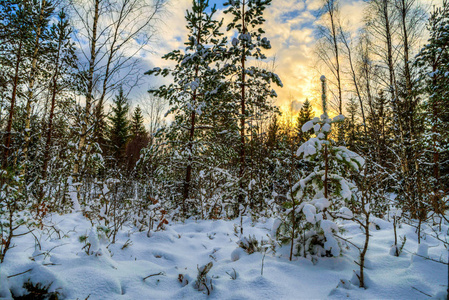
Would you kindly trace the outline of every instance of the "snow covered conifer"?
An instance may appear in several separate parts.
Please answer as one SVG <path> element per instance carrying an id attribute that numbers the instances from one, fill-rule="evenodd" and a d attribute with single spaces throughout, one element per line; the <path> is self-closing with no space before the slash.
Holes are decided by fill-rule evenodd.
<path id="1" fill-rule="evenodd" d="M 238 197 L 239 205 L 235 206 L 241 208 L 247 198 L 248 189 L 251 185 L 247 175 L 247 169 L 246 137 L 251 126 L 248 126 L 249 117 L 257 115 L 262 116 L 274 109 L 268 99 L 277 96 L 276 92 L 271 88 L 272 83 L 282 87 L 282 83 L 279 77 L 274 73 L 262 68 L 251 65 L 251 59 L 261 60 L 266 58 L 262 51 L 271 48 L 270 42 L 267 38 L 262 36 L 265 32 L 262 27 L 265 21 L 263 15 L 266 8 L 271 4 L 271 0 L 229 0 L 223 5 L 226 7 L 224 13 L 231 15 L 232 20 L 227 26 L 228 31 L 233 30 L 235 35 L 232 39 L 231 44 L 228 50 L 228 57 L 229 61 L 226 67 L 226 74 L 231 78 L 229 91 L 230 95 L 230 99 L 235 99 L 234 111 L 235 117 L 239 123 L 239 138 L 240 142 L 238 147 L 239 165 L 238 177 L 239 181 L 239 188 Z"/>
<path id="2" fill-rule="evenodd" d="M 222 60 L 226 50 L 225 47 L 226 39 L 219 30 L 223 23 L 213 19 L 216 9 L 214 5 L 208 13 L 209 4 L 208 0 L 194 0 L 191 11 L 187 11 L 186 19 L 189 32 L 186 47 L 183 51 L 175 50 L 163 56 L 164 59 L 175 61 L 176 65 L 173 69 L 167 68 L 155 68 L 145 74 L 152 75 L 173 76 L 173 83 L 168 86 L 163 85 L 158 90 L 149 91 L 157 96 L 167 99 L 170 106 L 169 114 L 174 114 L 174 120 L 168 129 L 166 134 L 173 148 L 173 156 L 174 168 L 186 170 L 182 185 L 181 206 L 183 215 L 186 216 L 189 210 L 188 203 L 190 199 L 194 197 L 194 179 L 195 165 L 199 161 L 198 157 L 203 149 L 204 144 L 201 138 L 206 130 L 210 127 L 207 121 L 208 110 L 214 109 L 211 103 L 221 87 L 222 71 L 218 62 Z"/>
<path id="3" fill-rule="evenodd" d="M 333 233 L 338 231 L 338 226 L 333 220 L 337 212 L 341 213 L 349 210 L 344 207 L 353 200 L 353 193 L 356 187 L 349 177 L 351 171 L 357 172 L 364 163 L 363 159 L 355 153 L 342 146 L 336 146 L 334 141 L 328 139 L 332 124 L 343 122 L 344 117 L 340 115 L 331 119 L 325 113 L 319 118 L 315 118 L 303 125 L 302 130 L 306 132 L 313 129 L 316 135 L 300 146 L 297 152 L 297 156 L 301 157 L 313 165 L 313 171 L 302 178 L 294 187 L 291 197 L 300 202 L 295 212 L 304 215 L 306 233 L 302 241 L 301 247 L 303 251 L 320 256 L 330 255 L 335 256 L 340 254 L 340 247 Z"/>
<path id="4" fill-rule="evenodd" d="M 297 214 L 302 223 L 301 234 L 298 234 L 295 250 L 297 255 L 336 256 L 340 254 L 340 246 L 334 235 L 339 229 L 334 219 L 339 214 L 350 212 L 346 205 L 354 201 L 355 185 L 350 178 L 351 172 L 358 172 L 365 162 L 362 157 L 342 146 L 336 146 L 335 141 L 329 139 L 333 124 L 339 124 L 345 119 L 341 114 L 330 120 L 324 108 L 324 114 L 305 123 L 302 127 L 303 133 L 313 130 L 316 136 L 301 145 L 295 154 L 313 166 L 312 172 L 305 174 L 295 185 L 287 197 L 295 203 L 294 208 L 286 211 L 287 214 Z M 326 107 L 324 92 L 323 94 L 323 107 Z"/>
<path id="5" fill-rule="evenodd" d="M 114 165 L 121 167 L 124 161 L 125 155 L 126 146 L 129 140 L 130 136 L 130 126 L 128 118 L 129 107 L 128 100 L 124 94 L 123 88 L 120 88 L 118 94 L 114 100 L 114 105 L 111 107 L 112 111 L 112 115 L 108 118 L 111 124 L 109 132 L 109 138 L 111 149 L 112 155 L 115 161 Z"/>
<path id="6" fill-rule="evenodd" d="M 449 186 L 448 169 L 449 171 L 449 111 L 448 107 L 449 99 L 449 29 L 449 1 L 445 0 L 440 7 L 435 8 L 429 19 L 427 27 L 430 35 L 426 45 L 425 45 L 417 56 L 415 63 L 420 69 L 419 75 L 421 84 L 419 91 L 424 98 L 423 109 L 423 116 L 425 124 L 425 130 L 422 142 L 424 150 L 423 152 L 426 153 L 425 162 L 420 165 L 420 169 L 427 167 L 427 174 L 431 188 L 430 197 L 430 205 L 437 214 L 444 212 L 444 190 L 447 193 Z"/>
<path id="7" fill-rule="evenodd" d="M 307 122 L 311 120 L 314 116 L 313 108 L 312 107 L 310 101 L 306 99 L 303 104 L 298 115 L 295 129 L 297 132 L 299 140 L 302 143 L 308 140 L 311 136 L 309 132 L 302 132 L 301 127 Z"/>

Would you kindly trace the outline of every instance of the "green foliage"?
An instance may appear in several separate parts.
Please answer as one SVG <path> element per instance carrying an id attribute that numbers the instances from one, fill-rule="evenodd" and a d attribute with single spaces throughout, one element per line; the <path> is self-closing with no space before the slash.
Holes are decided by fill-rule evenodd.
<path id="1" fill-rule="evenodd" d="M 429 33 L 429 38 L 426 45 L 422 48 L 416 59 L 415 64 L 419 69 L 419 87 L 418 92 L 423 98 L 421 118 L 425 124 L 425 131 L 422 141 L 422 145 L 427 155 L 426 162 L 422 167 L 428 166 L 427 172 L 433 192 L 432 199 L 441 199 L 443 195 L 438 195 L 443 191 L 447 191 L 449 187 L 449 165 L 447 162 L 449 159 L 449 105 L 449 37 L 448 33 L 449 23 L 449 2 L 444 0 L 440 7 L 436 7 L 430 16 L 427 26 Z M 435 209 L 439 209 L 438 200 L 432 204 Z"/>
<path id="2" fill-rule="evenodd" d="M 27 300 L 58 300 L 61 294 L 57 291 L 49 292 L 50 286 L 51 288 L 52 283 L 45 285 L 41 283 L 34 283 L 29 280 L 23 284 L 23 288 L 27 290 L 28 294 L 21 296 L 15 296 L 14 299 Z"/>
<path id="3" fill-rule="evenodd" d="M 0 251 L 0 263 L 3 261 L 8 250 L 13 246 L 12 241 L 15 236 L 15 231 L 19 229 L 22 226 L 32 226 L 34 223 L 31 213 L 33 208 L 32 202 L 27 200 L 24 193 L 24 176 L 20 174 L 20 168 L 16 172 L 9 170 L 0 170 Z M 39 209 L 38 207 L 34 207 L 34 209 Z"/>
<path id="4" fill-rule="evenodd" d="M 303 143 L 308 140 L 311 136 L 312 135 L 308 132 L 303 132 L 301 129 L 304 124 L 314 118 L 314 113 L 313 108 L 310 103 L 308 99 L 306 99 L 303 104 L 298 115 L 296 122 L 295 130 L 299 138 L 299 143 Z"/>
<path id="5" fill-rule="evenodd" d="M 318 256 L 335 256 L 340 254 L 340 245 L 333 235 L 339 230 L 337 224 L 333 222 L 335 214 L 353 201 L 356 188 L 350 177 L 351 172 L 357 173 L 364 163 L 363 159 L 355 153 L 341 146 L 336 146 L 334 141 L 328 138 L 331 134 L 333 124 L 341 124 L 344 118 L 342 115 L 330 120 L 325 113 L 320 118 L 314 118 L 303 125 L 302 130 L 306 132 L 313 129 L 316 137 L 311 138 L 300 146 L 296 154 L 311 165 L 310 172 L 305 173 L 302 177 L 291 189 L 287 195 L 287 202 L 281 213 L 281 222 L 274 229 L 279 240 L 285 243 L 290 241 L 291 255 Z"/>
<path id="6" fill-rule="evenodd" d="M 144 118 L 142 112 L 142 111 L 139 105 L 138 104 L 133 113 L 131 121 L 130 130 L 131 133 L 134 138 L 138 136 L 146 135 L 147 133 L 144 126 Z"/>
<path id="7" fill-rule="evenodd" d="M 346 136 L 345 138 L 346 146 L 351 150 L 356 150 L 356 146 L 360 145 L 360 141 L 362 136 L 362 133 L 360 129 L 362 125 L 358 122 L 359 108 L 355 98 L 351 97 L 346 105 L 346 109 L 348 116 L 345 120 L 344 125 L 344 132 Z"/>
<path id="8" fill-rule="evenodd" d="M 128 143 L 130 136 L 130 126 L 128 118 L 129 107 L 128 100 L 124 94 L 123 88 L 120 88 L 111 108 L 112 114 L 109 118 L 110 123 L 109 136 L 111 151 L 115 160 L 117 164 L 121 165 L 124 160 L 126 148 L 126 144 Z"/>

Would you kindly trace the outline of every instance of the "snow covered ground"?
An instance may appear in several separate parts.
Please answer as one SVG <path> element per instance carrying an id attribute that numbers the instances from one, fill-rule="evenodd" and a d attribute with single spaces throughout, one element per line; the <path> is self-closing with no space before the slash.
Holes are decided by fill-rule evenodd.
<path id="1" fill-rule="evenodd" d="M 418 250 L 417 235 L 412 227 L 403 225 L 398 234 L 407 238 L 404 250 L 399 258 L 389 254 L 394 239 L 392 225 L 385 221 L 377 220 L 378 231 L 373 224 L 372 235 L 367 256 L 367 289 L 361 289 L 349 283 L 358 267 L 354 262 L 358 256 L 358 251 L 352 247 L 345 250 L 343 256 L 331 258 L 321 258 L 314 265 L 310 260 L 299 257 L 290 262 L 287 258 L 288 247 L 277 249 L 276 253 L 268 252 L 265 257 L 260 251 L 249 255 L 237 246 L 238 237 L 234 230 L 235 221 L 188 221 L 167 226 L 166 230 L 155 232 L 148 238 L 145 232 L 137 232 L 130 227 L 120 231 L 117 242 L 106 249 L 108 242 L 102 239 L 98 240 L 91 232 L 92 224 L 80 214 L 54 215 L 46 220 L 46 224 L 56 224 L 16 239 L 17 246 L 8 252 L 4 263 L 0 265 L 0 299 L 11 299 L 10 289 L 15 296 L 24 294 L 23 283 L 29 280 L 34 283 L 51 284 L 49 291 L 58 291 L 60 299 L 181 299 L 357 299 L 428 299 L 427 293 L 433 297 L 444 297 L 447 281 L 447 266 L 412 255 Z M 259 240 L 267 240 L 274 220 L 252 224 L 249 219 L 244 219 L 244 236 L 253 235 Z M 194 289 L 198 268 L 212 261 L 213 265 L 208 274 L 212 280 L 213 290 L 208 297 L 204 291 Z M 447 259 L 447 250 L 434 238 L 427 236 L 423 244 L 428 246 L 428 255 L 435 260 Z M 363 235 L 356 224 L 348 222 L 343 226 L 346 230 L 344 236 L 360 246 L 363 242 Z M 79 238 L 90 234 L 93 255 L 87 255 Z M 426 246 L 420 246 L 420 253 L 426 255 Z M 263 261 L 263 275 L 260 275 Z M 184 279 L 180 282 L 180 273 Z"/>

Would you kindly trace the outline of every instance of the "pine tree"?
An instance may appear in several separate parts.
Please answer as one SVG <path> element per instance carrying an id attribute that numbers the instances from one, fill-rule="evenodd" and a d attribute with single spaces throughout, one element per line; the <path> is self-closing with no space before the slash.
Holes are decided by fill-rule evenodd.
<path id="1" fill-rule="evenodd" d="M 130 135 L 129 133 L 130 127 L 128 117 L 129 107 L 128 100 L 124 94 L 123 88 L 120 88 L 113 102 L 112 110 L 112 114 L 109 118 L 110 124 L 109 135 L 109 139 L 111 150 L 112 155 L 115 160 L 115 163 L 120 166 L 123 164 L 125 156 L 126 146 L 129 140 Z"/>
<path id="2" fill-rule="evenodd" d="M 6 83 L 11 83 L 2 87 L 7 94 L 6 98 L 9 103 L 5 134 L 2 161 L 2 169 L 15 167 L 16 157 L 14 160 L 12 153 L 18 152 L 13 150 L 13 145 L 19 141 L 13 140 L 12 134 L 18 100 L 22 86 L 26 81 L 26 72 L 25 72 L 33 41 L 33 35 L 32 31 L 33 19 L 32 6 L 25 1 L 18 1 L 10 0 L 0 2 L 0 9 L 4 17 L 1 21 L 5 29 L 0 41 L 0 65 L 2 70 L 6 70 L 5 75 Z"/>
<path id="3" fill-rule="evenodd" d="M 224 76 L 219 63 L 226 51 L 225 47 L 226 39 L 220 36 L 224 35 L 219 31 L 223 22 L 212 19 L 217 10 L 215 6 L 209 9 L 209 2 L 205 0 L 193 0 L 192 11 L 187 11 L 186 17 L 187 27 L 189 31 L 185 51 L 176 50 L 167 54 L 163 58 L 177 63 L 173 70 L 156 68 L 146 73 L 166 76 L 171 73 L 175 82 L 167 86 L 162 86 L 158 90 L 150 91 L 155 95 L 167 99 L 171 107 L 170 111 L 175 118 L 166 134 L 174 150 L 174 161 L 178 162 L 177 167 L 182 166 L 185 170 L 185 176 L 182 185 L 182 199 L 181 206 L 184 217 L 192 207 L 187 207 L 187 200 L 194 198 L 194 193 L 192 193 L 195 168 L 196 163 L 204 144 L 204 135 L 203 130 L 211 128 L 210 123 L 210 117 L 216 109 L 212 104 L 219 91 L 223 89 L 221 82 Z"/>
<path id="4" fill-rule="evenodd" d="M 133 113 L 131 121 L 130 131 L 133 137 L 137 137 L 138 136 L 147 134 L 146 130 L 144 126 L 144 118 L 142 112 L 142 111 L 139 105 L 138 104 Z"/>
<path id="5" fill-rule="evenodd" d="M 25 125 L 23 130 L 24 140 L 22 152 L 23 152 L 23 168 L 22 172 L 27 175 L 27 170 L 29 163 L 29 154 L 32 141 L 31 129 L 32 127 L 32 111 L 37 101 L 36 97 L 39 92 L 38 87 L 39 85 L 38 80 L 49 75 L 48 70 L 44 66 L 46 62 L 45 59 L 46 53 L 53 51 L 47 46 L 50 45 L 49 40 L 50 19 L 53 15 L 56 5 L 49 0 L 31 0 L 26 4 L 32 7 L 31 13 L 32 25 L 31 29 L 32 35 L 32 43 L 30 46 L 30 63 L 27 79 L 27 87 L 25 111 Z M 45 87 L 45 83 L 40 85 Z M 39 168 L 35 166 L 37 170 Z"/>
<path id="6" fill-rule="evenodd" d="M 41 176 L 43 180 L 46 180 L 48 170 L 47 170 L 50 157 L 54 128 L 55 112 L 57 108 L 57 99 L 64 90 L 68 89 L 69 83 L 75 76 L 74 72 L 76 68 L 76 59 L 74 46 L 70 37 L 72 30 L 67 16 L 63 10 L 58 15 L 58 20 L 57 24 L 53 24 L 50 29 L 49 36 L 51 40 L 51 52 L 50 56 L 53 62 L 54 66 L 52 73 L 50 91 L 51 99 L 47 126 L 46 127 L 46 139 L 44 149 L 44 153 Z"/>
<path id="7" fill-rule="evenodd" d="M 309 132 L 302 132 L 301 127 L 307 122 L 313 119 L 314 117 L 314 113 L 313 108 L 310 103 L 308 99 L 306 99 L 303 104 L 301 108 L 296 121 L 295 130 L 297 133 L 299 141 L 301 144 L 310 139 L 311 136 Z"/>
<path id="8" fill-rule="evenodd" d="M 346 105 L 346 110 L 348 114 L 348 118 L 345 119 L 344 127 L 344 131 L 346 135 L 345 140 L 346 145 L 350 150 L 354 150 L 357 145 L 361 135 L 360 128 L 360 124 L 357 123 L 358 105 L 355 98 L 351 97 Z"/>
<path id="9" fill-rule="evenodd" d="M 438 213 L 443 213 L 444 209 L 444 191 L 448 192 L 449 186 L 449 110 L 448 106 L 449 100 L 449 29 L 449 1 L 445 0 L 441 7 L 435 8 L 429 19 L 427 27 L 429 31 L 430 36 L 426 44 L 418 55 L 415 63 L 420 69 L 420 79 L 421 85 L 418 91 L 424 98 L 422 117 L 426 125 L 422 145 L 427 154 L 421 167 L 429 166 L 426 177 L 430 178 L 431 192 L 431 205 L 434 211 Z"/>
<path id="10" fill-rule="evenodd" d="M 275 113 L 272 118 L 268 128 L 267 141 L 267 146 L 270 150 L 270 152 L 277 148 L 279 141 L 280 137 L 280 128 L 279 119 L 277 115 Z"/>
<path id="11" fill-rule="evenodd" d="M 250 66 L 248 60 L 252 59 L 265 59 L 266 57 L 261 51 L 272 48 L 270 42 L 267 38 L 262 36 L 265 32 L 262 27 L 265 20 L 263 14 L 266 8 L 271 4 L 271 0 L 232 0 L 224 3 L 225 9 L 224 13 L 231 15 L 232 20 L 227 26 L 228 31 L 234 30 L 236 36 L 232 40 L 228 52 L 229 63 L 226 69 L 226 75 L 232 79 L 229 86 L 230 99 L 235 99 L 235 103 L 233 108 L 239 110 L 233 112 L 239 121 L 239 143 L 238 147 L 239 159 L 239 169 L 238 173 L 239 185 L 238 201 L 241 211 L 247 196 L 247 188 L 249 184 L 246 179 L 251 177 L 244 174 L 252 171 L 247 169 L 247 137 L 248 123 L 250 116 L 263 116 L 273 110 L 269 98 L 276 97 L 276 93 L 271 87 L 271 83 L 283 87 L 279 77 L 272 72 L 254 66 Z"/>
<path id="12" fill-rule="evenodd" d="M 71 174 L 68 170 L 73 168 L 73 162 L 70 158 L 70 139 L 71 132 L 66 130 L 71 125 L 72 119 L 68 117 L 73 108 L 72 88 L 74 88 L 73 81 L 76 81 L 77 76 L 75 49 L 71 39 L 72 29 L 67 16 L 63 10 L 58 13 L 57 22 L 50 27 L 49 32 L 48 58 L 52 61 L 52 68 L 48 70 L 51 74 L 50 83 L 48 87 L 49 100 L 46 103 L 44 116 L 42 118 L 42 143 L 38 143 L 30 154 L 34 154 L 34 159 L 40 168 L 39 173 L 34 175 L 36 177 L 40 175 L 38 207 L 46 207 L 50 210 L 63 211 L 67 205 L 61 205 L 61 195 L 56 194 L 56 191 L 63 191 Z M 36 160 L 38 157 L 42 157 L 42 162 Z M 41 202 L 44 197 L 47 198 L 45 202 Z M 49 194 L 52 190 L 55 194 Z M 48 118 L 46 114 L 48 110 Z"/>
<path id="13" fill-rule="evenodd" d="M 140 106 L 137 106 L 134 111 L 132 117 L 130 127 L 130 133 L 131 137 L 129 142 L 126 148 L 126 154 L 127 158 L 128 170 L 131 171 L 135 166 L 140 157 L 140 153 L 143 148 L 146 147 L 149 142 L 149 137 L 144 125 L 144 118 Z"/>

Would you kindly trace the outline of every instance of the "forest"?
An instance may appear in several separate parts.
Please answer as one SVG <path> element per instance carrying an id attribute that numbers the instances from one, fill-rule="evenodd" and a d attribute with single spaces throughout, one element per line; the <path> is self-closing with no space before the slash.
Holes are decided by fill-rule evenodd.
<path id="1" fill-rule="evenodd" d="M 278 92 L 285 88 L 274 58 L 266 19 L 274 4 L 272 0 L 191 0 L 182 20 L 173 20 L 169 11 L 178 9 L 176 0 L 0 0 L 0 299 L 303 299 L 449 299 L 449 0 L 273 0 L 279 2 L 299 3 L 313 14 L 313 61 L 311 67 L 316 97 L 300 100 L 300 107 Z M 160 25 L 164 22 L 183 29 L 182 45 L 167 53 L 151 67 L 142 62 L 147 52 L 162 47 Z M 356 29 L 347 22 L 343 5 L 358 2 L 363 21 Z M 136 95 L 146 79 L 152 82 L 141 96 Z"/>

